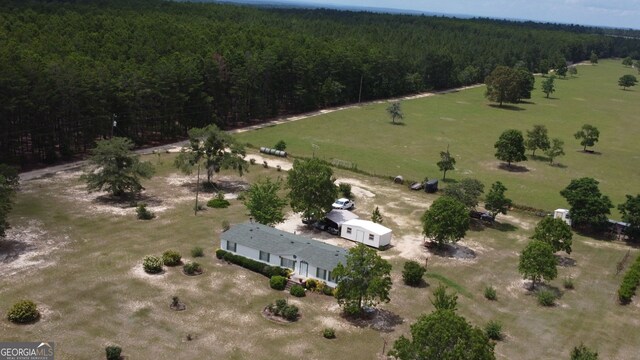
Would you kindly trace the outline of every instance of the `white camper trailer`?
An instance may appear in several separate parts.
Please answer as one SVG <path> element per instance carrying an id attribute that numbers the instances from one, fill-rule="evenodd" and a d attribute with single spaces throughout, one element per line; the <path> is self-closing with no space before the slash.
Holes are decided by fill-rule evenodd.
<path id="1" fill-rule="evenodd" d="M 381 248 L 390 245 L 392 236 L 392 230 L 381 225 L 370 221 L 358 219 L 353 219 L 348 221 L 347 221 L 342 224 L 340 236 L 346 239 L 365 244 L 366 245 L 377 248 Z"/>
<path id="2" fill-rule="evenodd" d="M 571 220 L 569 210 L 565 209 L 556 209 L 554 212 L 554 218 L 562 219 L 562 220 L 570 226 L 571 226 Z"/>

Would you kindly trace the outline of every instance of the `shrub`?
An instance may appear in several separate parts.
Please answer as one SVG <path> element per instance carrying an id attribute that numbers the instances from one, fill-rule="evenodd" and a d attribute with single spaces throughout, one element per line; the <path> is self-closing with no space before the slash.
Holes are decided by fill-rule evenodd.
<path id="1" fill-rule="evenodd" d="M 249 161 L 251 165 L 255 165 L 256 161 L 256 159 L 252 158 L 250 158 Z"/>
<path id="2" fill-rule="evenodd" d="M 334 289 L 328 286 L 324 286 L 322 292 L 324 295 L 333 296 L 334 296 Z"/>
<path id="3" fill-rule="evenodd" d="M 333 339 L 336 337 L 335 334 L 335 330 L 332 328 L 325 328 L 323 331 L 323 337 L 327 339 Z"/>
<path id="4" fill-rule="evenodd" d="M 263 162 L 263 166 L 264 168 L 268 168 L 268 164 L 266 160 L 264 161 Z"/>
<path id="5" fill-rule="evenodd" d="M 246 198 L 246 192 L 244 191 L 242 191 L 237 194 L 237 198 L 235 198 L 239 201 L 244 201 Z"/>
<path id="6" fill-rule="evenodd" d="M 279 140 L 274 146 L 274 149 L 281 151 L 287 150 L 286 149 L 287 145 L 286 144 L 283 140 Z"/>
<path id="7" fill-rule="evenodd" d="M 281 171 L 281 166 L 280 165 L 276 165 L 276 169 L 277 171 Z"/>
<path id="8" fill-rule="evenodd" d="M 33 301 L 29 300 L 21 300 L 14 304 L 7 313 L 7 317 L 9 321 L 22 324 L 32 322 L 38 319 L 40 315 L 36 305 Z"/>
<path id="9" fill-rule="evenodd" d="M 554 293 L 548 290 L 539 290 L 537 293 L 537 298 L 538 302 L 540 305 L 549 307 L 554 305 L 556 297 L 555 297 Z"/>
<path id="10" fill-rule="evenodd" d="M 272 276 L 270 280 L 270 286 L 272 289 L 279 290 L 284 290 L 286 286 L 287 280 L 285 277 L 281 276 Z"/>
<path id="11" fill-rule="evenodd" d="M 340 183 L 338 186 L 339 193 L 342 194 L 343 197 L 350 199 L 352 199 L 353 195 L 351 191 L 352 190 L 352 186 L 348 183 Z"/>
<path id="12" fill-rule="evenodd" d="M 216 257 L 219 259 L 224 259 L 224 260 L 241 266 L 255 272 L 260 273 L 270 278 L 274 276 L 280 276 L 286 278 L 289 276 L 288 270 L 284 268 L 273 266 L 265 265 L 264 263 L 238 255 L 226 251 L 219 248 L 216 252 Z"/>
<path id="13" fill-rule="evenodd" d="M 315 289 L 317 286 L 317 281 L 314 279 L 308 279 L 305 284 L 306 288 L 310 290 L 315 290 Z"/>
<path id="14" fill-rule="evenodd" d="M 564 288 L 567 289 L 574 289 L 575 287 L 574 283 L 572 278 L 568 277 L 566 278 L 564 278 L 563 283 Z"/>
<path id="15" fill-rule="evenodd" d="M 215 253 L 217 258 L 222 260 L 227 252 L 225 250 L 221 249 L 217 249 Z"/>
<path id="16" fill-rule="evenodd" d="M 304 297 L 305 295 L 305 290 L 302 286 L 298 285 L 295 285 L 290 288 L 290 294 L 296 297 Z"/>
<path id="17" fill-rule="evenodd" d="M 159 257 L 153 256 L 146 256 L 143 261 L 143 265 L 144 271 L 150 274 L 156 274 L 161 272 L 163 267 L 163 262 Z"/>
<path id="18" fill-rule="evenodd" d="M 207 206 L 213 208 L 226 208 L 230 206 L 230 202 L 223 198 L 221 199 L 217 197 L 213 199 L 212 199 L 207 202 Z"/>
<path id="19" fill-rule="evenodd" d="M 204 251 L 202 247 L 195 247 L 191 249 L 191 256 L 194 257 L 203 257 L 204 255 Z"/>
<path id="20" fill-rule="evenodd" d="M 166 266 L 176 266 L 180 264 L 181 260 L 181 254 L 178 252 L 174 250 L 168 250 L 163 253 L 162 258 L 163 264 Z"/>
<path id="21" fill-rule="evenodd" d="M 636 260 L 630 267 L 626 273 L 619 288 L 618 293 L 619 302 L 624 305 L 630 303 L 632 298 L 635 294 L 637 288 L 640 283 L 640 255 Z"/>
<path id="22" fill-rule="evenodd" d="M 421 282 L 426 269 L 418 264 L 417 262 L 413 261 L 409 261 L 404 264 L 404 269 L 402 274 L 404 283 L 410 286 L 418 286 Z"/>
<path id="23" fill-rule="evenodd" d="M 138 219 L 143 220 L 149 220 L 154 218 L 155 214 L 147 209 L 145 204 L 141 204 L 139 205 L 138 205 L 136 210 L 137 216 Z"/>
<path id="24" fill-rule="evenodd" d="M 297 319 L 299 313 L 299 309 L 294 305 L 287 305 L 282 311 L 282 317 L 290 321 L 293 321 Z"/>
<path id="25" fill-rule="evenodd" d="M 190 262 L 192 263 L 188 263 L 183 266 L 183 271 L 188 275 L 194 275 L 202 272 L 202 268 L 200 264 L 196 262 Z"/>
<path id="26" fill-rule="evenodd" d="M 500 340 L 503 338 L 502 329 L 502 325 L 500 322 L 496 321 L 489 321 L 486 325 L 484 331 L 485 329 L 485 333 L 489 339 L 496 340 Z"/>
<path id="27" fill-rule="evenodd" d="M 109 360 L 118 360 L 121 358 L 121 354 L 122 350 L 120 346 L 110 345 L 105 348 L 106 354 L 106 359 Z"/>
<path id="28" fill-rule="evenodd" d="M 485 298 L 492 301 L 497 299 L 496 289 L 495 288 L 491 286 L 487 286 L 486 288 L 485 286 L 484 294 Z"/>

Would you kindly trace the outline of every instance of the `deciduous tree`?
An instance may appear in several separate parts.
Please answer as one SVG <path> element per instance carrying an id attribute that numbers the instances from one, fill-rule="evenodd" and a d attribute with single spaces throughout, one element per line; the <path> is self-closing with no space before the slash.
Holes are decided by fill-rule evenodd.
<path id="1" fill-rule="evenodd" d="M 525 279 L 532 280 L 531 289 L 534 289 L 536 282 L 543 280 L 554 280 L 557 276 L 557 263 L 552 246 L 544 242 L 537 240 L 532 240 L 525 248 L 521 254 L 519 260 L 519 265 L 518 269 Z"/>
<path id="2" fill-rule="evenodd" d="M 554 159 L 565 154 L 563 149 L 564 143 L 563 141 L 557 138 L 553 138 L 552 141 L 550 148 L 544 151 L 545 155 L 550 159 L 550 164 L 553 164 Z"/>
<path id="3" fill-rule="evenodd" d="M 570 226 L 564 221 L 562 219 L 554 218 L 547 216 L 538 223 L 534 231 L 532 239 L 544 242 L 552 246 L 554 252 L 560 251 L 564 251 L 568 254 L 570 254 L 572 250 L 571 248 L 572 244 L 572 234 Z"/>
<path id="4" fill-rule="evenodd" d="M 335 200 L 337 193 L 337 188 L 334 184 L 331 178 L 333 174 L 332 169 L 324 163 L 319 158 L 313 158 L 308 160 L 300 160 L 296 159 L 293 164 L 293 168 L 288 172 L 287 185 L 290 191 L 288 196 L 290 201 L 291 208 L 296 212 L 301 212 L 304 219 L 309 219 L 318 220 L 324 217 L 327 212 L 331 210 L 331 205 Z"/>
<path id="5" fill-rule="evenodd" d="M 448 186 L 444 190 L 444 195 L 457 200 L 466 206 L 470 210 L 474 209 L 477 205 L 481 196 L 484 192 L 484 184 L 476 179 L 466 178 Z"/>
<path id="6" fill-rule="evenodd" d="M 555 93 L 555 76 L 551 76 L 547 77 L 542 83 L 542 91 L 546 94 L 546 98 L 550 98 L 549 97 L 554 91 Z"/>
<path id="7" fill-rule="evenodd" d="M 392 284 L 390 273 L 392 266 L 385 260 L 380 257 L 375 250 L 368 247 L 363 244 L 360 244 L 350 249 L 346 258 L 346 264 L 339 263 L 337 267 L 334 269 L 333 274 L 338 280 L 338 285 L 336 289 L 335 296 L 338 302 L 343 308 L 346 313 L 350 315 L 362 315 L 364 307 L 376 307 L 380 302 L 390 302 L 389 294 Z"/>
<path id="8" fill-rule="evenodd" d="M 396 124 L 396 120 L 401 121 L 405 118 L 404 117 L 401 107 L 401 103 L 398 101 L 392 103 L 387 107 L 387 111 L 390 116 L 391 116 L 393 125 L 394 124 Z"/>
<path id="9" fill-rule="evenodd" d="M 506 214 L 512 204 L 512 200 L 505 197 L 505 193 L 507 189 L 499 180 L 492 185 L 490 190 L 486 197 L 485 202 L 485 208 L 490 211 L 494 219 L 499 213 Z"/>
<path id="10" fill-rule="evenodd" d="M 606 224 L 610 210 L 613 206 L 609 198 L 601 193 L 598 187 L 599 182 L 592 178 L 584 177 L 583 178 L 571 180 L 570 184 L 559 193 L 564 197 L 571 207 L 570 211 L 572 222 L 572 226 L 577 227 L 590 226 L 596 228 L 600 228 Z"/>
<path id="11" fill-rule="evenodd" d="M 422 215 L 423 234 L 434 241 L 440 246 L 450 242 L 456 242 L 464 237 L 469 227 L 469 214 L 466 206 L 457 200 L 447 196 L 442 196 L 433 202 L 432 206 Z"/>
<path id="12" fill-rule="evenodd" d="M 590 57 L 590 62 L 592 65 L 597 64 L 599 59 L 597 54 L 596 53 L 592 51 Z"/>
<path id="13" fill-rule="evenodd" d="M 584 146 L 583 151 L 586 151 L 586 147 L 591 147 L 595 145 L 599 140 L 599 136 L 600 132 L 596 127 L 589 124 L 584 124 L 581 130 L 575 133 L 574 136 L 576 139 L 581 140 L 580 145 Z"/>
<path id="14" fill-rule="evenodd" d="M 626 195 L 626 199 L 625 203 L 618 205 L 618 209 L 622 215 L 622 221 L 630 224 L 626 231 L 627 236 L 631 239 L 636 240 L 640 240 L 640 193 L 634 197 L 630 195 Z"/>
<path id="15" fill-rule="evenodd" d="M 223 169 L 235 169 L 241 177 L 247 169 L 247 163 L 244 159 L 246 153 L 243 145 L 238 142 L 229 134 L 223 131 L 213 124 L 206 127 L 200 128 L 193 128 L 188 131 L 189 143 L 183 147 L 174 162 L 174 165 L 186 174 L 191 174 L 194 168 L 202 163 L 207 172 L 207 182 L 212 184 L 211 179 L 214 174 L 219 172 Z"/>
<path id="16" fill-rule="evenodd" d="M 478 360 L 495 360 L 494 345 L 482 330 L 469 324 L 463 317 L 458 315 L 453 310 L 436 310 L 430 314 L 421 316 L 411 327 L 411 340 L 402 335 L 394 344 L 392 349 L 389 353 L 391 357 L 401 360 L 434 359 L 445 360 L 473 359 Z"/>
<path id="17" fill-rule="evenodd" d="M 456 161 L 454 157 L 452 157 L 449 151 L 449 147 L 448 146 L 446 152 L 441 150 L 440 154 L 441 160 L 436 164 L 443 173 L 443 180 L 447 179 L 446 178 L 446 172 L 449 171 L 455 170 L 455 167 Z"/>
<path id="18" fill-rule="evenodd" d="M 619 78 L 618 85 L 624 88 L 622 89 L 625 90 L 630 87 L 632 87 L 636 85 L 638 81 L 636 77 L 634 75 L 626 74 Z"/>
<path id="19" fill-rule="evenodd" d="M 569 75 L 573 76 L 572 77 L 577 75 L 578 74 L 578 70 L 576 66 L 573 66 L 569 67 L 568 71 Z"/>
<path id="20" fill-rule="evenodd" d="M 503 66 L 497 66 L 485 80 L 486 88 L 485 96 L 491 101 L 498 102 L 500 107 L 505 103 L 516 103 L 519 101 L 520 89 L 520 81 L 515 71 L 509 67 Z"/>
<path id="21" fill-rule="evenodd" d="M 513 162 L 526 161 L 524 139 L 520 130 L 511 129 L 503 132 L 494 146 L 496 149 L 495 157 L 499 160 L 507 162 L 509 168 Z"/>
<path id="22" fill-rule="evenodd" d="M 281 188 L 280 181 L 272 181 L 269 177 L 252 184 L 246 193 L 244 203 L 253 219 L 262 224 L 272 226 L 285 220 L 283 209 L 287 204 L 287 200 L 280 197 L 278 194 Z"/>
<path id="23" fill-rule="evenodd" d="M 139 193 L 144 189 L 140 183 L 141 179 L 150 179 L 154 173 L 154 168 L 150 162 L 141 162 L 138 155 L 132 152 L 134 145 L 129 139 L 121 137 L 115 137 L 108 140 L 100 140 L 96 143 L 96 147 L 90 151 L 89 166 L 81 178 L 87 183 L 87 190 L 90 192 L 105 190 L 115 196 L 134 195 Z"/>
<path id="24" fill-rule="evenodd" d="M 547 150 L 550 146 L 548 135 L 548 131 L 545 125 L 534 125 L 534 127 L 531 131 L 527 130 L 527 138 L 525 144 L 525 148 L 532 151 L 532 156 L 535 156 L 535 152 L 538 148 L 543 151 Z"/>

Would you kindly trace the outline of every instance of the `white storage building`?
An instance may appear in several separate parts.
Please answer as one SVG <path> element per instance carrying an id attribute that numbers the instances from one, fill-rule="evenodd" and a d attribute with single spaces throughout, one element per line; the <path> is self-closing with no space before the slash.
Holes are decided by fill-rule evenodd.
<path id="1" fill-rule="evenodd" d="M 341 229 L 341 237 L 373 247 L 378 248 L 382 248 L 390 245 L 392 237 L 392 230 L 380 224 L 365 220 L 357 219 L 353 219 L 343 223 Z"/>

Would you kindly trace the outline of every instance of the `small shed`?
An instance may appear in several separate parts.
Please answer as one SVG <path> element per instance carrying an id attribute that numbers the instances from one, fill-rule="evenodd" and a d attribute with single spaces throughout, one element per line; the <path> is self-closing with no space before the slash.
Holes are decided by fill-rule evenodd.
<path id="1" fill-rule="evenodd" d="M 333 227 L 340 229 L 342 225 L 346 222 L 350 220 L 356 219 L 360 218 L 355 214 L 350 211 L 346 210 L 333 209 L 325 217 L 326 220 L 330 222 Z"/>
<path id="2" fill-rule="evenodd" d="M 380 224 L 365 220 L 357 219 L 353 219 L 343 223 L 342 226 L 340 236 L 343 238 L 364 244 L 376 248 L 382 248 L 390 245 L 392 236 L 392 230 Z"/>
<path id="3" fill-rule="evenodd" d="M 558 218 L 561 219 L 570 226 L 571 226 L 571 220 L 569 210 L 565 209 L 556 209 L 554 212 L 554 218 Z"/>

